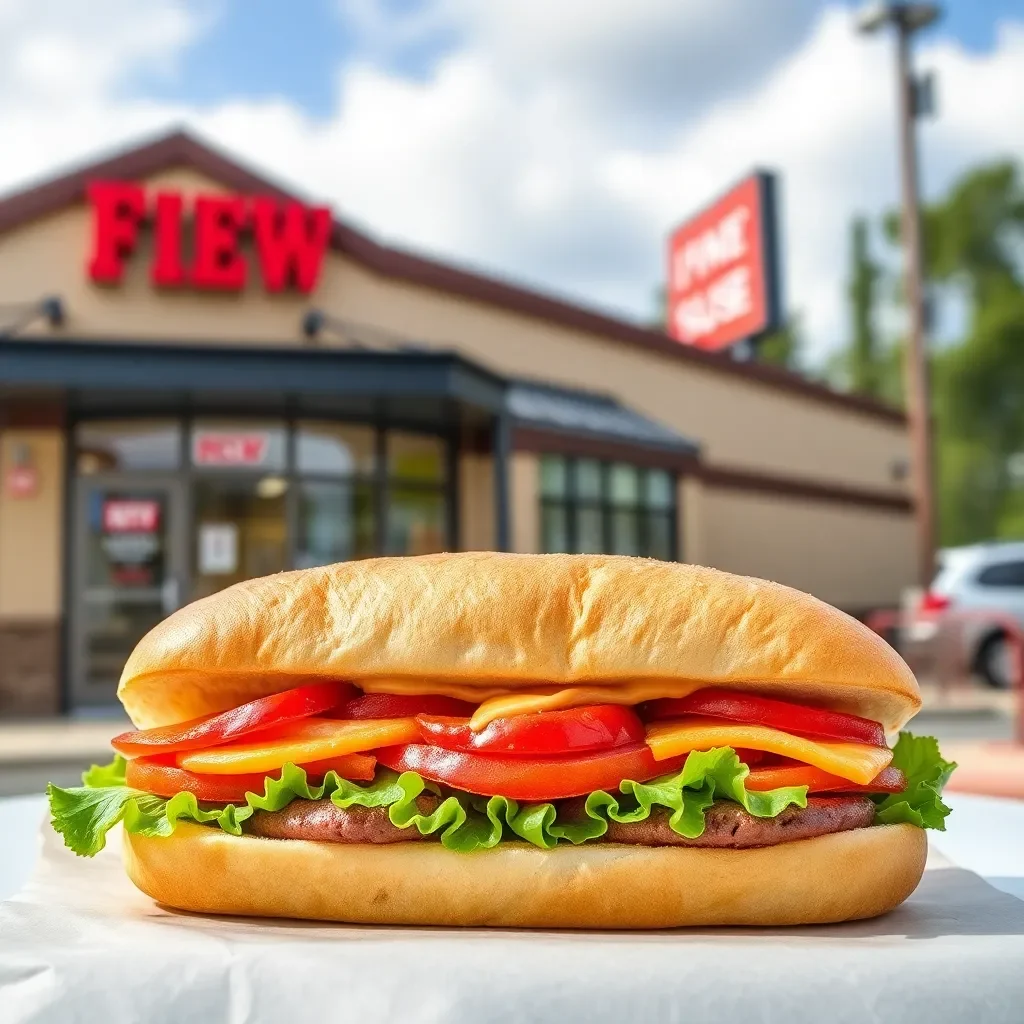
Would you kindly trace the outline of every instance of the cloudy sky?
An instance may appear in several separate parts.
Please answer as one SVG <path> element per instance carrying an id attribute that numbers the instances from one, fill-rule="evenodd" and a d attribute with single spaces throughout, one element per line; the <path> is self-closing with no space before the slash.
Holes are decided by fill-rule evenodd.
<path id="1" fill-rule="evenodd" d="M 424 250 L 635 319 L 650 319 L 668 229 L 755 165 L 776 169 L 782 177 L 786 304 L 803 315 L 810 363 L 819 363 L 845 336 L 846 225 L 854 212 L 878 213 L 897 198 L 891 39 L 862 39 L 852 29 L 850 3 L 789 0 L 260 0 L 0 0 L 0 189 L 7 192 L 62 168 L 182 123 L 393 244 Z M 925 193 L 935 196 L 967 165 L 1008 155 L 1024 158 L 1024 0 L 951 0 L 944 23 L 920 39 L 919 65 L 939 75 L 939 116 L 921 131 Z"/>

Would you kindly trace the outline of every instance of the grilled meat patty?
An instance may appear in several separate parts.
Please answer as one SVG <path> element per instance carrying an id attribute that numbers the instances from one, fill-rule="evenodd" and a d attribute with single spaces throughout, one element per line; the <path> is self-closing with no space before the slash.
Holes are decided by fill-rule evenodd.
<path id="1" fill-rule="evenodd" d="M 717 801 L 706 812 L 704 833 L 696 839 L 688 839 L 671 830 L 668 809 L 656 807 L 645 821 L 628 824 L 610 822 L 607 833 L 596 841 L 645 846 L 679 846 L 740 849 L 773 845 L 872 825 L 876 806 L 868 796 L 810 796 L 806 808 L 789 807 L 774 818 L 757 818 L 732 801 Z M 414 826 L 402 829 L 390 823 L 387 808 L 337 807 L 327 798 L 318 801 L 296 799 L 280 812 L 257 811 L 247 824 L 247 833 L 273 839 L 302 839 L 320 842 L 379 844 L 437 839 L 437 835 L 423 837 Z M 559 807 L 559 819 L 565 821 L 582 814 L 584 799 L 562 801 Z M 415 800 L 420 814 L 429 814 L 438 806 L 441 798 L 425 792 Z"/>

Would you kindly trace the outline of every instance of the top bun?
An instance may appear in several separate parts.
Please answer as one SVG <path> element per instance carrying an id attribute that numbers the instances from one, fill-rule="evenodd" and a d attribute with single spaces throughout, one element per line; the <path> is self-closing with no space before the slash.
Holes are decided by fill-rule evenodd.
<path id="1" fill-rule="evenodd" d="M 627 683 L 636 700 L 684 694 L 704 686 L 726 685 L 859 714 L 895 731 L 918 711 L 921 701 L 913 673 L 886 642 L 858 621 L 811 596 L 781 585 L 696 566 L 617 556 L 507 554 L 478 552 L 353 561 L 246 581 L 180 609 L 144 637 L 127 661 L 117 693 L 137 728 L 172 724 L 227 709 L 315 678 L 345 678 L 370 691 L 447 694 L 476 701 L 511 692 L 547 692 L 584 685 L 615 691 Z"/>

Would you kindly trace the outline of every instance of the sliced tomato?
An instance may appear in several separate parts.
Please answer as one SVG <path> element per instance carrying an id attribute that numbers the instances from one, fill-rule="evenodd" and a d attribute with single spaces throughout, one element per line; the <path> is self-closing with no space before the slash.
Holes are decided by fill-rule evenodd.
<path id="1" fill-rule="evenodd" d="M 441 695 L 411 695 L 368 693 L 351 699 L 333 710 L 328 717 L 342 719 L 381 719 L 414 717 L 420 714 L 436 716 L 469 717 L 477 707 L 472 703 Z"/>
<path id="2" fill-rule="evenodd" d="M 414 771 L 426 779 L 471 793 L 486 796 L 501 795 L 521 801 L 544 801 L 584 795 L 598 789 L 615 790 L 624 778 L 640 782 L 678 770 L 686 756 L 656 762 L 649 748 L 642 744 L 567 757 L 523 758 L 448 750 L 434 745 L 409 744 L 374 751 L 380 763 L 397 771 Z"/>
<path id="3" fill-rule="evenodd" d="M 329 681 L 298 687 L 249 702 L 229 711 L 188 721 L 180 724 L 139 731 L 130 731 L 119 735 L 111 741 L 113 748 L 126 757 L 131 757 L 214 746 L 254 732 L 320 714 L 350 699 L 356 691 L 350 683 Z"/>
<path id="4" fill-rule="evenodd" d="M 649 720 L 675 719 L 691 714 L 726 719 L 739 722 L 764 725 L 795 734 L 822 737 L 887 747 L 884 729 L 879 723 L 856 716 L 725 689 L 709 688 L 700 690 L 681 698 L 668 698 L 649 702 L 644 708 L 644 716 Z"/>
<path id="5" fill-rule="evenodd" d="M 371 751 L 378 747 L 417 741 L 420 737 L 418 726 L 413 718 L 396 719 L 345 721 L 323 718 L 310 718 L 281 726 L 243 741 L 199 750 L 182 751 L 176 755 L 178 767 L 203 774 L 221 774 L 226 775 L 272 771 L 287 763 L 303 764 L 348 754 Z"/>
<path id="6" fill-rule="evenodd" d="M 280 773 L 243 773 L 227 775 L 210 775 L 197 773 L 159 762 L 163 759 L 138 758 L 130 760 L 126 766 L 126 785 L 162 797 L 169 798 L 180 792 L 192 792 L 199 800 L 217 803 L 229 803 L 243 801 L 247 792 L 263 794 L 267 777 L 278 778 Z M 353 754 L 303 766 L 311 780 L 319 780 L 329 769 L 346 779 L 365 781 L 373 779 L 376 758 L 360 754 Z"/>
<path id="7" fill-rule="evenodd" d="M 616 705 L 594 705 L 559 711 L 541 712 L 496 719 L 479 732 L 472 732 L 469 719 L 418 714 L 416 720 L 425 742 L 451 750 L 473 752 L 503 753 L 524 756 L 551 754 L 557 756 L 575 752 L 604 750 L 643 742 L 645 734 L 643 723 L 630 707 Z"/>
<path id="8" fill-rule="evenodd" d="M 763 751 L 751 749 L 735 748 L 735 752 L 739 757 L 740 761 L 748 766 L 763 763 L 765 759 L 773 756 Z"/>
<path id="9" fill-rule="evenodd" d="M 807 786 L 810 793 L 832 792 L 853 793 L 900 793 L 906 788 L 907 781 L 901 770 L 890 766 L 884 769 L 868 784 L 859 785 L 810 765 L 793 765 L 753 769 L 744 784 L 749 791 L 763 791 L 792 786 Z"/>

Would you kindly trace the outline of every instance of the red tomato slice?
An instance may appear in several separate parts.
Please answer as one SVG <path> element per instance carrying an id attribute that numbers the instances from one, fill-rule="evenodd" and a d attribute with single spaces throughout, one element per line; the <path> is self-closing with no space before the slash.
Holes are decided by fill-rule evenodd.
<path id="1" fill-rule="evenodd" d="M 472 732 L 469 718 L 442 717 L 423 714 L 415 716 L 425 742 L 451 750 L 471 752 L 502 753 L 525 756 L 548 754 L 559 755 L 575 752 L 603 750 L 642 743 L 645 735 L 644 725 L 630 707 L 615 705 L 595 705 L 564 710 L 525 714 L 496 719 L 479 732 Z"/>
<path id="2" fill-rule="evenodd" d="M 159 796 L 169 798 L 180 792 L 192 792 L 199 800 L 217 803 L 227 803 L 243 801 L 247 792 L 264 793 L 266 777 L 279 778 L 280 772 L 225 775 L 209 775 L 192 772 L 170 765 L 160 763 L 160 759 L 138 758 L 128 762 L 126 766 L 126 785 Z M 361 754 L 352 754 L 303 765 L 310 779 L 321 779 L 328 770 L 333 770 L 344 778 L 366 782 L 373 778 L 375 767 L 375 757 Z"/>
<path id="3" fill-rule="evenodd" d="M 338 681 L 329 681 L 299 687 L 246 703 L 232 710 L 178 724 L 141 731 L 129 731 L 114 738 L 111 742 L 114 749 L 126 757 L 186 750 L 217 745 L 256 731 L 319 714 L 350 699 L 355 690 L 351 684 Z"/>
<path id="4" fill-rule="evenodd" d="M 499 755 L 453 751 L 427 744 L 410 744 L 375 750 L 378 762 L 396 771 L 414 771 L 426 779 L 471 793 L 486 796 L 501 795 L 521 801 L 544 801 L 584 795 L 598 789 L 613 790 L 625 779 L 644 781 L 678 770 L 685 760 L 685 755 L 657 762 L 645 744 L 574 756 L 524 759 Z"/>
<path id="5" fill-rule="evenodd" d="M 773 727 L 790 733 L 863 743 L 878 746 L 887 746 L 884 730 L 879 723 L 860 717 L 724 689 L 710 688 L 697 691 L 683 698 L 667 698 L 650 702 L 645 709 L 645 716 L 650 720 L 671 719 L 693 714 Z"/>
<path id="6" fill-rule="evenodd" d="M 764 751 L 741 748 L 736 748 L 735 751 L 741 762 L 749 766 L 762 763 L 767 758 L 773 756 Z"/>
<path id="7" fill-rule="evenodd" d="M 476 708 L 476 704 L 440 695 L 412 695 L 380 694 L 365 694 L 349 700 L 325 717 L 341 719 L 381 719 L 413 717 L 419 715 L 465 717 L 470 716 Z"/>
<path id="8" fill-rule="evenodd" d="M 751 791 L 762 791 L 791 786 L 807 786 L 810 793 L 832 792 L 853 793 L 900 793 L 906 788 L 906 779 L 901 770 L 890 766 L 884 769 L 869 784 L 859 785 L 815 767 L 807 765 L 788 766 L 754 769 L 745 781 L 746 788 Z"/>

